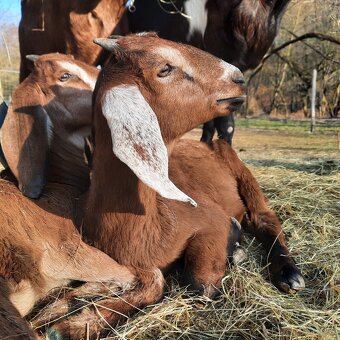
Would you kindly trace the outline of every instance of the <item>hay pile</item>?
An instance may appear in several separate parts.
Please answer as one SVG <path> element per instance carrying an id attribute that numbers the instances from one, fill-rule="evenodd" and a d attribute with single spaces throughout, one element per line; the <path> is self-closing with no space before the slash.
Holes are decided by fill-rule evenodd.
<path id="1" fill-rule="evenodd" d="M 249 234 L 244 245 L 248 252 L 248 259 L 236 268 L 230 269 L 225 276 L 221 296 L 213 301 L 188 295 L 183 290 L 179 290 L 175 280 L 170 280 L 167 294 L 163 301 L 140 312 L 125 324 L 111 332 L 112 337 L 119 339 L 306 339 L 340 339 L 340 159 L 328 159 L 326 154 L 313 158 L 303 152 L 296 159 L 287 157 L 287 150 L 275 151 L 265 155 L 265 160 L 254 159 L 254 154 L 246 152 L 240 154 L 252 170 L 270 201 L 270 205 L 278 214 L 283 223 L 283 227 L 288 239 L 289 247 L 305 277 L 306 289 L 302 292 L 293 296 L 285 295 L 279 292 L 269 283 L 264 254 L 261 245 Z"/>
<path id="2" fill-rule="evenodd" d="M 282 294 L 269 282 L 265 256 L 261 246 L 251 235 L 247 235 L 244 245 L 248 254 L 248 259 L 237 267 L 230 268 L 226 273 L 221 291 L 221 295 L 213 301 L 200 297 L 194 296 L 179 288 L 176 278 L 168 279 L 167 293 L 162 301 L 139 312 L 124 324 L 111 330 L 111 337 L 117 339 L 297 339 L 323 339 L 340 339 L 340 156 L 335 143 L 325 137 L 325 143 L 317 136 L 310 138 L 308 146 L 303 135 L 290 139 L 284 138 L 281 143 L 270 134 L 249 132 L 248 129 L 243 131 L 239 130 L 235 145 L 240 155 L 252 170 L 270 201 L 271 207 L 278 213 L 288 240 L 289 248 L 305 278 L 307 289 L 293 296 Z M 299 145 L 298 138 L 304 146 Z"/>

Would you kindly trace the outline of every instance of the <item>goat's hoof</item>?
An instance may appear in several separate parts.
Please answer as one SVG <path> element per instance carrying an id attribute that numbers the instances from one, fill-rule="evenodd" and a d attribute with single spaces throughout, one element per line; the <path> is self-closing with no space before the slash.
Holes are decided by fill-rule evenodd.
<path id="1" fill-rule="evenodd" d="M 273 270 L 271 273 L 271 277 L 272 281 L 277 288 L 286 293 L 293 294 L 305 288 L 305 284 L 304 279 L 299 270 L 291 258 L 286 257 L 286 263 L 280 266 L 280 270 L 275 272 Z"/>
<path id="2" fill-rule="evenodd" d="M 247 258 L 247 254 L 245 250 L 242 246 L 240 246 L 238 242 L 235 245 L 235 246 L 232 257 L 232 261 L 233 265 L 237 266 L 238 265 L 243 262 Z"/>

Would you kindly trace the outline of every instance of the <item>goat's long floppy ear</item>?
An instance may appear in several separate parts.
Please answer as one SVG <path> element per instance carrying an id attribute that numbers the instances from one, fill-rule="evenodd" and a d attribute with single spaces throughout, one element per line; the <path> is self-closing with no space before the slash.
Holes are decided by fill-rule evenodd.
<path id="1" fill-rule="evenodd" d="M 117 86 L 107 91 L 104 95 L 102 101 L 102 110 L 103 114 L 107 120 L 111 133 L 114 154 L 131 169 L 140 180 L 153 189 L 163 197 L 191 203 L 193 206 L 197 206 L 196 202 L 176 187 L 170 180 L 168 176 L 168 156 L 166 147 L 163 140 L 156 115 L 141 93 L 138 87 L 134 85 L 128 86 Z"/>
<path id="2" fill-rule="evenodd" d="M 12 101 L 2 128 L 2 146 L 8 165 L 18 181 L 19 188 L 25 196 L 32 198 L 38 198 L 42 193 L 46 180 L 47 157 L 49 145 L 49 140 L 51 124 L 48 116 L 42 105 L 42 93 L 40 88 L 22 83 L 16 90 L 13 95 Z"/>

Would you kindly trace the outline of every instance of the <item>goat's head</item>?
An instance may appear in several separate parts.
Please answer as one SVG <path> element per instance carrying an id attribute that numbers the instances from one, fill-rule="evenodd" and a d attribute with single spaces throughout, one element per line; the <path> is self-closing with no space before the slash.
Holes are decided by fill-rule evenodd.
<path id="1" fill-rule="evenodd" d="M 197 125 L 216 117 L 226 115 L 238 108 L 243 101 L 245 92 L 242 73 L 235 67 L 205 52 L 192 47 L 160 39 L 153 33 L 128 36 L 120 39 L 96 39 L 97 43 L 113 52 L 113 58 L 100 74 L 95 92 L 95 131 L 98 111 L 104 115 L 111 131 L 113 150 L 117 157 L 129 166 L 134 173 L 145 183 L 165 197 L 187 201 L 191 200 L 176 188 L 168 178 L 168 158 L 166 145 Z M 96 132 L 96 140 L 104 137 Z"/>
<path id="2" fill-rule="evenodd" d="M 232 0 L 229 5 L 225 4 L 224 31 L 222 35 L 227 47 L 222 54 L 224 59 L 230 62 L 243 70 L 256 67 L 270 47 L 277 34 L 282 17 L 290 1 L 291 0 Z M 207 41 L 214 47 L 214 42 Z"/>
<path id="3" fill-rule="evenodd" d="M 158 38 L 155 33 L 144 33 L 115 39 L 96 39 L 97 43 L 113 52 L 113 58 L 110 64 L 101 74 L 99 81 L 108 92 L 117 93 L 117 88 L 121 88 L 127 100 L 132 99 L 131 95 L 136 91 L 140 92 L 147 102 L 155 112 L 162 132 L 163 139 L 168 142 L 180 136 L 200 124 L 218 116 L 224 116 L 237 109 L 244 100 L 245 91 L 243 76 L 237 68 L 205 52 L 190 46 L 176 43 Z M 139 110 L 136 106 L 136 115 Z"/>
<path id="4" fill-rule="evenodd" d="M 56 135 L 61 141 L 67 139 L 69 135 L 81 129 L 90 131 L 92 113 L 91 108 L 92 93 L 96 80 L 98 70 L 85 64 L 75 60 L 70 56 L 59 54 L 49 54 L 41 56 L 28 56 L 34 60 L 34 68 L 31 74 L 14 91 L 11 104 L 2 129 L 2 143 L 5 156 L 12 171 L 18 180 L 19 188 L 25 195 L 31 198 L 38 198 L 41 194 L 46 181 L 48 154 Z"/>

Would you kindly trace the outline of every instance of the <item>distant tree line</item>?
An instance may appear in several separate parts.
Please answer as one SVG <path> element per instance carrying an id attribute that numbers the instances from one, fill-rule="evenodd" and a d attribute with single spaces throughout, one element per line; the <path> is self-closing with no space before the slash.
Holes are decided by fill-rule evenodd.
<path id="1" fill-rule="evenodd" d="M 276 40 L 275 44 L 263 64 L 256 70 L 248 72 L 249 84 L 247 114 L 266 114 L 279 113 L 287 116 L 296 113 L 306 117 L 310 114 L 310 98 L 312 73 L 315 68 L 318 73 L 316 105 L 319 117 L 338 117 L 340 108 L 340 31 L 339 27 L 340 19 L 340 2 L 336 0 L 298 0 L 291 3 L 283 19 L 280 33 Z M 308 37 L 287 46 L 276 53 L 271 52 L 287 42 L 304 36 Z"/>

